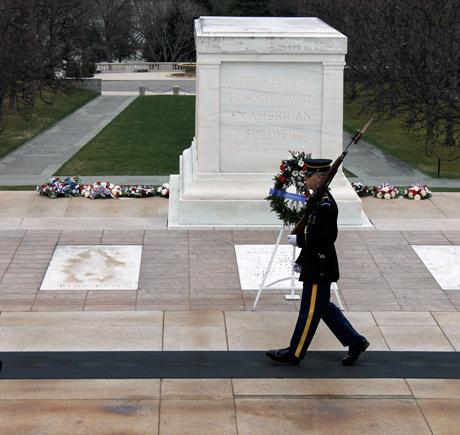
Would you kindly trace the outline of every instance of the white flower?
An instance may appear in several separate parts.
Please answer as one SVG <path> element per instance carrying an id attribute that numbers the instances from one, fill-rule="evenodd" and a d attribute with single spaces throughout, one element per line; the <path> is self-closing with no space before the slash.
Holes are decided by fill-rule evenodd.
<path id="1" fill-rule="evenodd" d="M 421 198 L 422 197 L 418 194 L 417 193 L 414 197 L 414 200 L 420 200 Z"/>
<path id="2" fill-rule="evenodd" d="M 385 193 L 384 196 L 385 199 L 391 199 L 392 195 L 389 193 Z"/>
<path id="3" fill-rule="evenodd" d="M 426 197 L 427 193 L 425 189 L 423 189 L 420 191 L 420 195 L 424 197 L 425 195 Z"/>
<path id="4" fill-rule="evenodd" d="M 299 175 L 299 172 L 297 171 L 293 171 L 292 174 L 295 178 L 296 177 Z"/>
<path id="5" fill-rule="evenodd" d="M 411 190 L 408 194 L 409 197 L 412 198 L 414 197 L 414 194 Z"/>

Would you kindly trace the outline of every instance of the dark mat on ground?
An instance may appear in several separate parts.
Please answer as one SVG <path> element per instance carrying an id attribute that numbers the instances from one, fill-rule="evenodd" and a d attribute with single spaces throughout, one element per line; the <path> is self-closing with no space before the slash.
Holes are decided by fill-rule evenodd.
<path id="1" fill-rule="evenodd" d="M 0 379 L 112 379 L 135 378 L 435 378 L 456 379 L 460 378 L 460 352 L 418 352 L 368 351 L 362 354 L 360 358 L 353 366 L 345 367 L 341 365 L 342 358 L 346 355 L 346 351 L 309 351 L 299 366 L 280 365 L 267 358 L 263 351 L 128 351 L 124 352 L 0 352 L 0 359 L 3 363 Z"/>

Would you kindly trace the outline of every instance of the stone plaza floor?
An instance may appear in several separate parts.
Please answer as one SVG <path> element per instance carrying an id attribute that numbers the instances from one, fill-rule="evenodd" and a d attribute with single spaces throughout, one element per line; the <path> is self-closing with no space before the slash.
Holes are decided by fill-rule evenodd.
<path id="1" fill-rule="evenodd" d="M 168 200 L 162 198 L 94 200 L 83 198 L 50 199 L 33 192 L 0 192 L 0 197 L 0 355 L 10 352 L 260 351 L 287 346 L 295 323 L 299 302 L 285 299 L 286 291 L 263 290 L 256 311 L 251 311 L 257 290 L 242 290 L 235 245 L 274 245 L 280 229 L 274 228 L 167 230 Z M 7 434 L 106 434 L 115 433 L 138 434 L 351 434 L 457 434 L 460 423 L 460 379 L 360 377 L 359 364 L 366 362 L 366 352 L 352 369 L 356 376 L 349 378 L 185 378 L 179 379 L 157 378 L 133 379 L 129 364 L 124 379 L 8 379 L 6 364 L 0 374 L 0 432 Z M 438 256 L 449 255 L 442 249 L 460 246 L 460 193 L 434 193 L 431 199 L 422 201 L 363 199 L 363 209 L 374 226 L 369 228 L 340 228 L 337 247 L 341 271 L 338 291 L 348 319 L 371 343 L 369 351 L 460 352 L 460 286 L 460 262 L 454 251 L 453 267 L 444 289 L 413 247 L 432 246 Z M 57 247 L 90 246 L 142 246 L 137 288 L 132 290 L 95 288 L 83 289 L 40 289 Z M 309 350 L 347 352 L 322 323 Z M 72 268 L 75 263 L 68 261 L 68 275 L 81 280 Z M 102 273 L 100 264 L 95 262 L 93 273 Z M 92 273 L 90 260 L 87 273 Z"/>

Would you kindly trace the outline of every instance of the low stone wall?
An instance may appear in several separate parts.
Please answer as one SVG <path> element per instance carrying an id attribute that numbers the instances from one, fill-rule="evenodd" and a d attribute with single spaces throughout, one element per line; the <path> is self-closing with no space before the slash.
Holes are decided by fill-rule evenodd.
<path id="1" fill-rule="evenodd" d="M 102 80 L 99 78 L 85 78 L 77 81 L 76 84 L 79 88 L 96 91 L 96 92 L 101 93 L 102 85 L 101 86 Z"/>

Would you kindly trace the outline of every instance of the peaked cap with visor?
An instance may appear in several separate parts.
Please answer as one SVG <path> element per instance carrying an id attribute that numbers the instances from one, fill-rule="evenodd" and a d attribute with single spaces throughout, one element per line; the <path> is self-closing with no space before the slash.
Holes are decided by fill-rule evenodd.
<path id="1" fill-rule="evenodd" d="M 305 162 L 307 167 L 306 172 L 307 175 L 313 175 L 314 173 L 318 173 L 323 174 L 328 172 L 331 167 L 332 160 L 328 159 L 309 159 Z"/>

